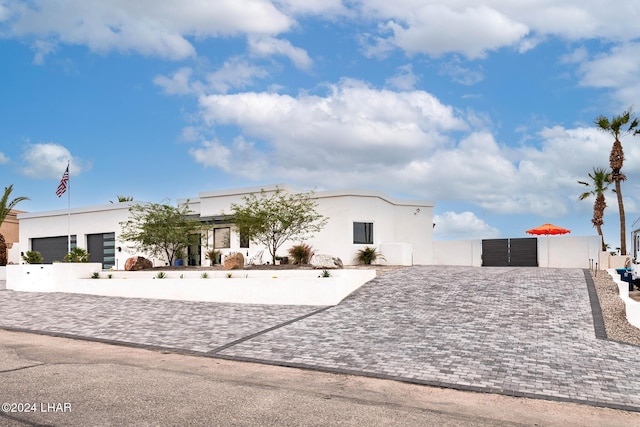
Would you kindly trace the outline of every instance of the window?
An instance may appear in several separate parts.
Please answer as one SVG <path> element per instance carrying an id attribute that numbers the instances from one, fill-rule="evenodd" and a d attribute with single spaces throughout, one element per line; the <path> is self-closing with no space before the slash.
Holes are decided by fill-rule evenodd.
<path id="1" fill-rule="evenodd" d="M 218 249 L 223 248 L 230 248 L 230 228 L 214 228 L 214 248 Z"/>
<path id="2" fill-rule="evenodd" d="M 373 223 L 357 222 L 353 222 L 353 244 L 373 244 Z"/>

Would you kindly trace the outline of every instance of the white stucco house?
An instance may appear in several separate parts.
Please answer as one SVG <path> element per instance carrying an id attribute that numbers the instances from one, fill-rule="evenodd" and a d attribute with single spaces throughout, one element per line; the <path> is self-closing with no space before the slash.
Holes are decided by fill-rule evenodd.
<path id="1" fill-rule="evenodd" d="M 329 219 L 323 230 L 307 241 L 318 253 L 327 254 L 339 257 L 345 265 L 357 264 L 355 257 L 358 250 L 366 246 L 375 246 L 386 258 L 382 263 L 397 265 L 425 265 L 433 263 L 433 201 L 397 199 L 377 191 L 355 190 L 333 190 L 314 193 L 318 212 Z M 45 263 L 61 261 L 67 251 L 67 235 L 71 235 L 72 244 L 86 249 L 91 255 L 91 262 L 101 262 L 104 268 L 122 269 L 127 258 L 136 255 L 146 255 L 133 252 L 124 241 L 119 240 L 121 232 L 120 222 L 126 221 L 129 215 L 129 207 L 138 202 L 123 202 L 104 205 L 34 213 L 25 213 L 18 216 L 20 224 L 19 251 L 36 250 L 42 253 Z M 285 185 L 266 186 L 204 192 L 197 196 L 178 200 L 179 205 L 188 203 L 189 207 L 203 223 L 203 235 L 200 245 L 189 248 L 188 261 L 193 265 L 208 265 L 209 261 L 204 258 L 206 250 L 215 246 L 223 255 L 233 252 L 242 252 L 245 257 L 251 258 L 264 248 L 240 236 L 234 225 L 224 213 L 230 214 L 230 204 L 243 202 L 243 196 L 253 193 L 281 191 L 290 192 L 299 191 Z M 277 253 L 281 256 L 286 256 L 288 247 L 300 242 L 287 242 Z M 151 258 L 156 266 L 166 265 L 166 260 Z M 263 261 L 268 261 L 267 250 Z"/>

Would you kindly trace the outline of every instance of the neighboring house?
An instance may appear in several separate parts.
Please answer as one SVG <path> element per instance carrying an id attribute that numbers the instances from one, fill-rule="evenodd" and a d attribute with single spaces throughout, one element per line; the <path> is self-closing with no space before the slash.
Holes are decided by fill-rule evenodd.
<path id="1" fill-rule="evenodd" d="M 9 250 L 9 263 L 19 263 L 18 251 L 12 250 L 14 244 L 19 242 L 19 223 L 17 217 L 18 214 L 24 213 L 23 211 L 15 210 L 10 210 L 0 227 L 0 233 L 4 236 L 7 247 Z"/>
<path id="2" fill-rule="evenodd" d="M 376 246 L 386 259 L 381 263 L 402 265 L 423 264 L 433 264 L 433 202 L 395 199 L 379 192 L 359 190 L 318 191 L 313 195 L 318 204 L 317 211 L 329 219 L 323 230 L 307 241 L 319 253 L 340 257 L 345 265 L 357 264 L 355 257 L 358 250 L 366 246 Z M 72 245 L 87 249 L 93 262 L 102 262 L 104 267 L 122 269 L 127 258 L 133 255 L 126 242 L 119 241 L 121 228 L 119 224 L 128 218 L 129 208 L 135 202 L 125 202 L 85 208 L 73 208 L 70 213 L 64 210 L 19 215 L 21 250 L 37 250 L 41 252 L 46 263 L 62 260 L 67 251 L 67 235 L 71 234 Z M 243 196 L 263 190 L 270 194 L 278 189 L 288 192 L 297 191 L 285 185 L 244 188 L 200 193 L 196 198 L 179 200 L 178 204 L 186 204 L 203 223 L 203 237 L 199 246 L 189 248 L 187 256 L 191 265 L 208 265 L 209 261 L 204 259 L 204 252 L 214 247 L 223 253 L 240 252 L 248 259 L 265 249 L 241 236 L 227 215 L 231 212 L 230 205 L 234 203 L 243 203 Z M 288 248 L 299 242 L 289 242 L 278 251 L 278 255 L 286 257 Z M 165 260 L 151 259 L 157 267 L 165 264 Z M 263 260 L 268 262 L 269 258 L 265 250 Z"/>

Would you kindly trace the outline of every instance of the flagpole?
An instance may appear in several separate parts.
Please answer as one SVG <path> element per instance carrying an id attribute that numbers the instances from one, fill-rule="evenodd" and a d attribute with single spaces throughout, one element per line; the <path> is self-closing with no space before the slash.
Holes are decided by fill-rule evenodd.
<path id="1" fill-rule="evenodd" d="M 70 210 L 70 174 L 69 172 L 69 177 L 67 183 L 68 204 L 68 253 L 72 252 L 71 251 L 70 224 L 71 219 Z M 69 169 L 70 163 L 70 159 L 68 162 L 67 170 Z"/>

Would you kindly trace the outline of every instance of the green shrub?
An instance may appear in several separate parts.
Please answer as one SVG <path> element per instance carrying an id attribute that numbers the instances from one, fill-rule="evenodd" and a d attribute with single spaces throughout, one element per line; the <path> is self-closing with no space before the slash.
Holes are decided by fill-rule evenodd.
<path id="1" fill-rule="evenodd" d="M 290 248 L 288 251 L 289 254 L 292 259 L 292 264 L 309 264 L 311 258 L 314 254 L 313 248 L 308 244 L 304 243 L 300 243 Z"/>
<path id="2" fill-rule="evenodd" d="M 100 273 L 98 272 L 94 272 L 91 277 L 93 279 L 99 279 L 100 277 Z"/>
<path id="3" fill-rule="evenodd" d="M 204 279 L 208 278 L 209 276 L 207 272 L 203 272 L 201 275 L 201 278 Z"/>
<path id="4" fill-rule="evenodd" d="M 323 278 L 327 278 L 331 277 L 331 275 L 330 271 L 329 271 L 325 269 L 325 271 L 324 269 L 319 277 Z"/>
<path id="5" fill-rule="evenodd" d="M 156 278 L 161 279 L 167 278 L 166 277 L 166 273 L 162 272 L 159 272 L 156 274 Z"/>
<path id="6" fill-rule="evenodd" d="M 22 257 L 23 261 L 24 261 L 28 264 L 41 264 L 43 263 L 43 259 L 41 253 L 37 251 L 27 251 Z"/>
<path id="7" fill-rule="evenodd" d="M 385 259 L 383 255 L 374 247 L 367 246 L 366 248 L 360 249 L 357 253 L 356 259 L 360 262 L 368 265 L 374 263 L 378 259 Z"/>
<path id="8" fill-rule="evenodd" d="M 85 263 L 89 262 L 89 253 L 83 248 L 76 247 L 71 249 L 71 250 L 64 258 L 64 262 L 73 263 Z"/>

